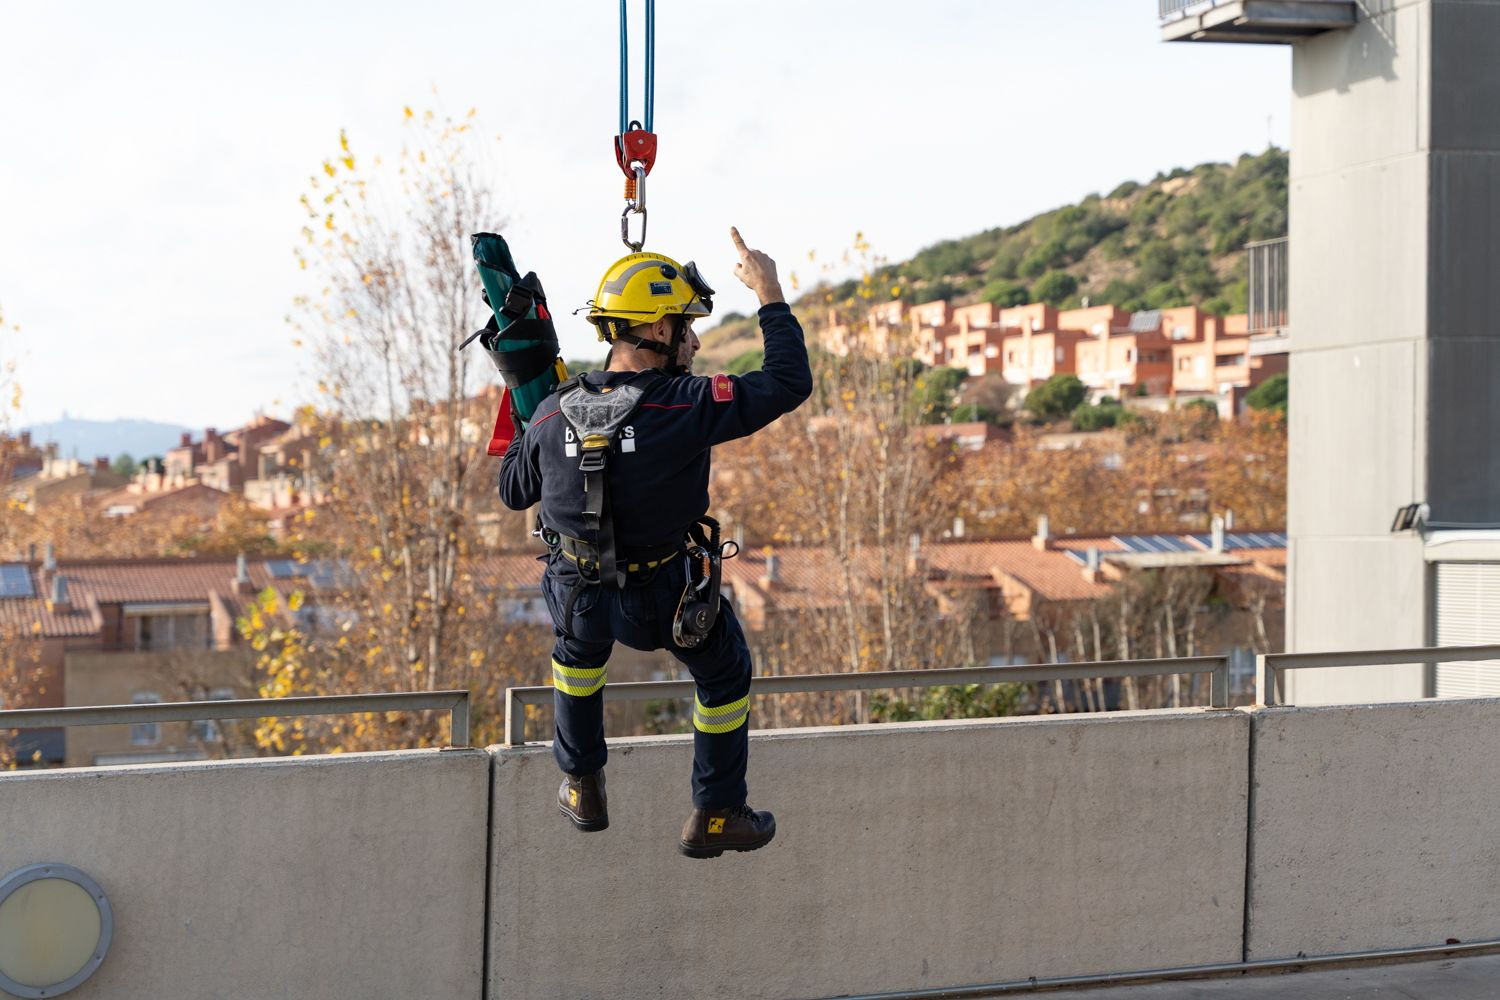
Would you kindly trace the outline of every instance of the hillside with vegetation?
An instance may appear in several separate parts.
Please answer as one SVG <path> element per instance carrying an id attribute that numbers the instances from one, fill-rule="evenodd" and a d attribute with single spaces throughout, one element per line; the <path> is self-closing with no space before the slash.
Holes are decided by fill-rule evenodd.
<path id="1" fill-rule="evenodd" d="M 1197 305 L 1217 315 L 1245 311 L 1247 302 L 1246 260 L 1241 248 L 1247 243 L 1286 235 L 1288 153 L 1273 147 L 1258 155 L 1244 154 L 1234 164 L 1208 163 L 1159 174 L 1148 182 L 1124 181 L 1107 194 L 1091 193 L 1079 201 L 1020 222 L 928 246 L 907 261 L 883 265 L 874 272 L 872 286 L 914 305 L 945 298 L 960 304 L 988 301 L 1004 306 L 1043 301 L 1062 308 L 1109 304 L 1133 311 Z M 703 358 L 722 367 L 759 344 L 751 318 L 728 316 L 704 337 Z M 857 301 L 863 278 L 852 278 L 836 285 L 822 284 L 806 292 L 796 304 L 809 325 L 820 325 L 826 305 L 852 307 Z"/>

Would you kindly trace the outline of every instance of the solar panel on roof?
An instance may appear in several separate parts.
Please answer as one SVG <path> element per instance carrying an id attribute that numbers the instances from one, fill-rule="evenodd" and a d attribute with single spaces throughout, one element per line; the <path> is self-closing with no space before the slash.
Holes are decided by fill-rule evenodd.
<path id="1" fill-rule="evenodd" d="M 1261 532 L 1257 533 L 1226 533 L 1224 545 L 1226 551 L 1254 549 L 1285 548 L 1287 543 L 1285 534 L 1274 532 Z M 1208 534 L 1191 535 L 1205 549 L 1212 549 L 1212 536 Z"/>
<path id="2" fill-rule="evenodd" d="M 1181 536 L 1156 534 L 1158 535 L 1114 536 L 1113 540 L 1128 552 L 1141 553 L 1193 552 L 1197 548 Z"/>
<path id="3" fill-rule="evenodd" d="M 29 567 L 24 564 L 5 564 L 0 566 L 0 597 L 35 597 L 34 586 Z"/>
<path id="4" fill-rule="evenodd" d="M 304 568 L 305 575 L 312 586 L 318 590 L 352 585 L 353 579 L 348 563 L 342 560 L 316 560 L 308 563 Z"/>
<path id="5" fill-rule="evenodd" d="M 283 579 L 302 575 L 296 563 L 291 560 L 268 560 L 265 564 L 266 570 L 273 579 Z"/>
<path id="6" fill-rule="evenodd" d="M 1133 314 L 1128 328 L 1131 333 L 1146 333 L 1156 331 L 1161 326 L 1161 311 L 1141 311 Z"/>

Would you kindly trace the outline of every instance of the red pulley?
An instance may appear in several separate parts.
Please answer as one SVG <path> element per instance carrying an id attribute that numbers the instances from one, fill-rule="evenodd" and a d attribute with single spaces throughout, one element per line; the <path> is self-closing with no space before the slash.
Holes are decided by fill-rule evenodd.
<path id="1" fill-rule="evenodd" d="M 634 178 L 633 164 L 640 162 L 648 176 L 653 166 L 657 150 L 657 134 L 640 129 L 633 129 L 615 137 L 614 144 L 617 162 L 625 176 L 630 179 Z"/>

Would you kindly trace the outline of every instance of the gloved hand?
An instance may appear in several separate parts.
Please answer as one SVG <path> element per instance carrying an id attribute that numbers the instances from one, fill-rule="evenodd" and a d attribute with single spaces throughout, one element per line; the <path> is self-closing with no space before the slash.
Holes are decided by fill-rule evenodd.
<path id="1" fill-rule="evenodd" d="M 786 301 L 777 275 L 775 261 L 762 251 L 751 249 L 744 242 L 736 227 L 731 227 L 730 234 L 741 259 L 735 268 L 735 275 L 757 295 L 762 306 Z"/>

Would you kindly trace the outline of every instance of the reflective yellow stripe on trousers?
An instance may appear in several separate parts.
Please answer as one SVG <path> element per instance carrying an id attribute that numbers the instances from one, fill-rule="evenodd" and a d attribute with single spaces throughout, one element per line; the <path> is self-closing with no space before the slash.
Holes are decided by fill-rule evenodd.
<path id="1" fill-rule="evenodd" d="M 571 667 L 562 664 L 555 660 L 552 661 L 554 686 L 563 693 L 575 697 L 585 697 L 600 691 L 606 684 L 606 667 L 593 668 Z"/>
<path id="2" fill-rule="evenodd" d="M 695 696 L 694 725 L 700 731 L 712 734 L 727 733 L 747 723 L 750 709 L 750 698 L 747 696 L 726 705 L 711 707 L 704 706 Z"/>

